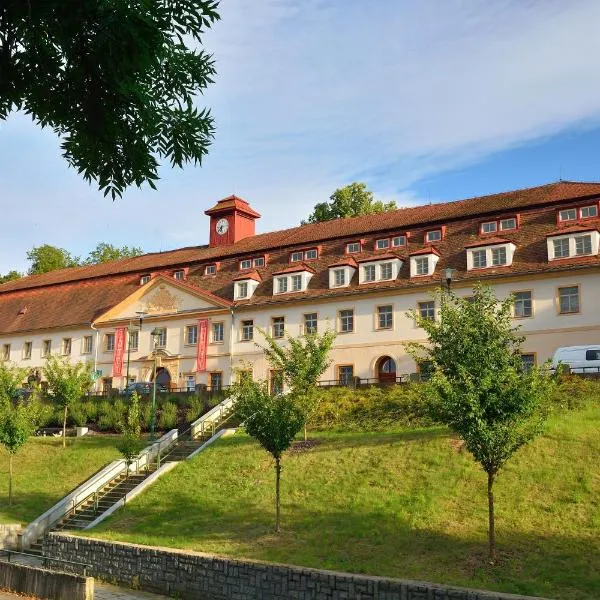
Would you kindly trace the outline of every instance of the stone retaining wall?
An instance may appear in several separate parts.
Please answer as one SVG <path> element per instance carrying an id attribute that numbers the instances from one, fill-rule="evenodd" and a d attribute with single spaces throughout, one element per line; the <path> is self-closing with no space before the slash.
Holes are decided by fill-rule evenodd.
<path id="1" fill-rule="evenodd" d="M 144 546 L 56 534 L 51 534 L 44 540 L 44 554 L 49 557 L 92 564 L 92 574 L 102 579 L 184 599 L 205 600 L 359 600 L 533 600 L 529 597 L 448 587 L 428 583 L 350 574 L 255 561 L 230 559 L 208 554 L 187 552 L 163 548 Z"/>
<path id="2" fill-rule="evenodd" d="M 18 535 L 22 530 L 22 526 L 19 524 L 0 524 L 0 549 L 6 548 L 11 549 L 16 549 L 18 542 Z"/>
<path id="3" fill-rule="evenodd" d="M 0 589 L 48 600 L 94 600 L 94 578 L 86 577 L 67 573 L 55 572 L 32 566 L 0 561 Z"/>

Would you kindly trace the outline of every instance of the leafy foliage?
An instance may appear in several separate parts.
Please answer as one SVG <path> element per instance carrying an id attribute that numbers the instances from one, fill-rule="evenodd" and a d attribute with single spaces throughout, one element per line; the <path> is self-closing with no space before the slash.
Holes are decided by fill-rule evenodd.
<path id="1" fill-rule="evenodd" d="M 124 246 L 119 248 L 104 242 L 102 242 L 97 245 L 95 249 L 90 252 L 84 263 L 90 265 L 103 263 L 114 260 L 136 257 L 144 253 L 140 247 L 132 247 Z"/>
<path id="2" fill-rule="evenodd" d="M 129 399 L 129 402 L 124 417 L 119 425 L 121 432 L 121 437 L 116 447 L 120 451 L 126 462 L 127 466 L 127 473 L 129 473 L 129 467 L 142 448 L 143 442 L 140 437 L 141 431 L 141 422 L 142 414 L 138 395 L 135 391 Z"/>
<path id="3" fill-rule="evenodd" d="M 48 385 L 48 398 L 64 411 L 63 422 L 63 448 L 66 444 L 66 427 L 67 415 L 69 407 L 78 401 L 89 389 L 93 383 L 92 374 L 92 364 L 83 362 L 71 363 L 67 357 L 60 357 L 56 355 L 50 355 L 46 360 L 43 372 Z"/>
<path id="4" fill-rule="evenodd" d="M 180 167 L 187 162 L 200 163 L 213 137 L 213 121 L 208 110 L 200 110 L 194 106 L 194 97 L 211 83 L 215 72 L 213 60 L 200 46 L 203 33 L 219 18 L 217 0 L 145 0 L 141 2 L 123 2 L 99 0 L 4 0 L 0 5 L 0 120 L 5 119 L 12 110 L 22 110 L 42 127 L 50 127 L 62 140 L 61 148 L 66 161 L 90 182 L 94 180 L 105 195 L 120 196 L 127 186 L 146 183 L 154 188 L 158 175 L 159 159 L 163 158 Z"/>
<path id="5" fill-rule="evenodd" d="M 164 430 L 173 428 L 177 426 L 178 418 L 178 408 L 176 404 L 169 401 L 165 401 L 162 405 L 158 419 L 158 428 Z"/>
<path id="6" fill-rule="evenodd" d="M 354 182 L 341 188 L 336 189 L 334 193 L 330 196 L 330 201 L 316 204 L 313 212 L 302 224 L 321 222 L 339 218 L 346 218 L 366 215 L 377 214 L 397 209 L 395 201 L 392 201 L 386 203 L 379 200 L 375 201 L 373 197 L 373 193 L 367 189 L 366 184 Z"/>
<path id="7" fill-rule="evenodd" d="M 525 370 L 519 353 L 523 338 L 517 335 L 511 321 L 512 297 L 499 301 L 488 287 L 475 287 L 472 299 L 460 298 L 451 293 L 440 293 L 441 311 L 439 320 L 422 319 L 415 311 L 411 315 L 428 335 L 428 345 L 409 344 L 409 350 L 418 361 L 424 357 L 433 364 L 433 375 L 428 390 L 437 418 L 457 433 L 464 441 L 466 447 L 488 475 L 488 487 L 490 531 L 490 560 L 495 560 L 495 548 L 493 498 L 493 482 L 499 471 L 517 450 L 541 433 L 547 414 L 547 403 L 552 385 L 550 376 L 536 368 Z"/>
<path id="8" fill-rule="evenodd" d="M 41 274 L 60 269 L 73 267 L 79 265 L 79 259 L 71 255 L 67 250 L 47 244 L 44 245 L 33 248 L 27 252 L 27 259 L 31 261 L 31 265 L 28 271 L 29 275 Z"/>
<path id="9" fill-rule="evenodd" d="M 23 387 L 23 383 L 26 379 L 28 371 L 27 369 L 21 368 L 6 362 L 2 362 L 0 365 L 0 405 L 4 405 L 14 400 L 17 395 L 17 390 Z"/>
<path id="10" fill-rule="evenodd" d="M 233 387 L 233 393 L 236 398 L 236 413 L 243 422 L 245 428 L 249 435 L 256 439 L 263 448 L 272 455 L 275 461 L 276 479 L 276 522 L 275 531 L 280 532 L 280 490 L 281 456 L 291 445 L 294 438 L 301 429 L 305 422 L 305 413 L 303 407 L 295 401 L 292 395 L 278 394 L 270 394 L 267 382 L 254 381 L 249 378 L 242 378 L 239 384 Z"/>
<path id="11" fill-rule="evenodd" d="M 15 270 L 11 270 L 5 275 L 0 275 L 0 285 L 7 282 L 19 279 L 23 277 L 23 274 Z"/>

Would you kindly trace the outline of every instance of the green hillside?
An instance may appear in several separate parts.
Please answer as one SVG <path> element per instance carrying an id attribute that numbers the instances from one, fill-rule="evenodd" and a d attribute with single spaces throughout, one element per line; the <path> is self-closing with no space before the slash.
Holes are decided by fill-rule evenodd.
<path id="1" fill-rule="evenodd" d="M 314 433 L 315 447 L 287 453 L 283 461 L 283 534 L 278 537 L 272 534 L 274 466 L 266 453 L 243 433 L 220 441 L 190 462 L 179 466 L 93 532 L 96 537 L 204 551 L 236 556 L 347 571 L 424 580 L 564 599 L 597 599 L 600 595 L 600 407 L 556 414 L 551 420 L 545 435 L 519 453 L 499 477 L 496 489 L 498 541 L 502 559 L 494 568 L 486 565 L 487 502 L 485 475 L 443 427 L 372 433 Z"/>

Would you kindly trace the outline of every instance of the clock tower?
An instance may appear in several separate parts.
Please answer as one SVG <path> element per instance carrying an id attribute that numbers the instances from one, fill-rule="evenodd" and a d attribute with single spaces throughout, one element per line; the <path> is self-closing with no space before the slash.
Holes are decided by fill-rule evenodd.
<path id="1" fill-rule="evenodd" d="M 219 201 L 215 206 L 205 211 L 205 214 L 210 215 L 210 232 L 209 243 L 211 247 L 217 246 L 230 245 L 235 243 L 244 238 L 255 235 L 255 219 L 260 218 L 260 214 L 253 210 L 246 201 L 234 195 L 232 195 Z"/>

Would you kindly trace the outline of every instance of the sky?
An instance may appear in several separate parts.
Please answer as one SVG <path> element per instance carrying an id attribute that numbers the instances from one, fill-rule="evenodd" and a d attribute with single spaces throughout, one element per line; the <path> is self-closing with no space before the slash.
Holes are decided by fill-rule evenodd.
<path id="1" fill-rule="evenodd" d="M 203 46 L 214 55 L 218 73 L 215 83 L 198 102 L 210 108 L 216 121 L 216 138 L 202 167 L 162 168 L 158 190 L 132 189 L 115 202 L 82 180 L 60 155 L 60 140 L 18 113 L 0 125 L 0 206 L 3 212 L 0 233 L 0 273 L 27 269 L 26 250 L 46 242 L 83 257 L 100 242 L 140 246 L 148 252 L 207 243 L 209 222 L 203 211 L 234 192 L 263 215 L 256 225 L 258 233 L 295 226 L 336 189 L 355 180 L 365 182 L 378 199 L 394 199 L 399 206 L 451 200 L 537 185 L 561 179 L 600 181 L 600 38 L 597 34 L 600 6 L 598 0 L 297 0 L 221 0 L 221 20 L 204 36 Z"/>

